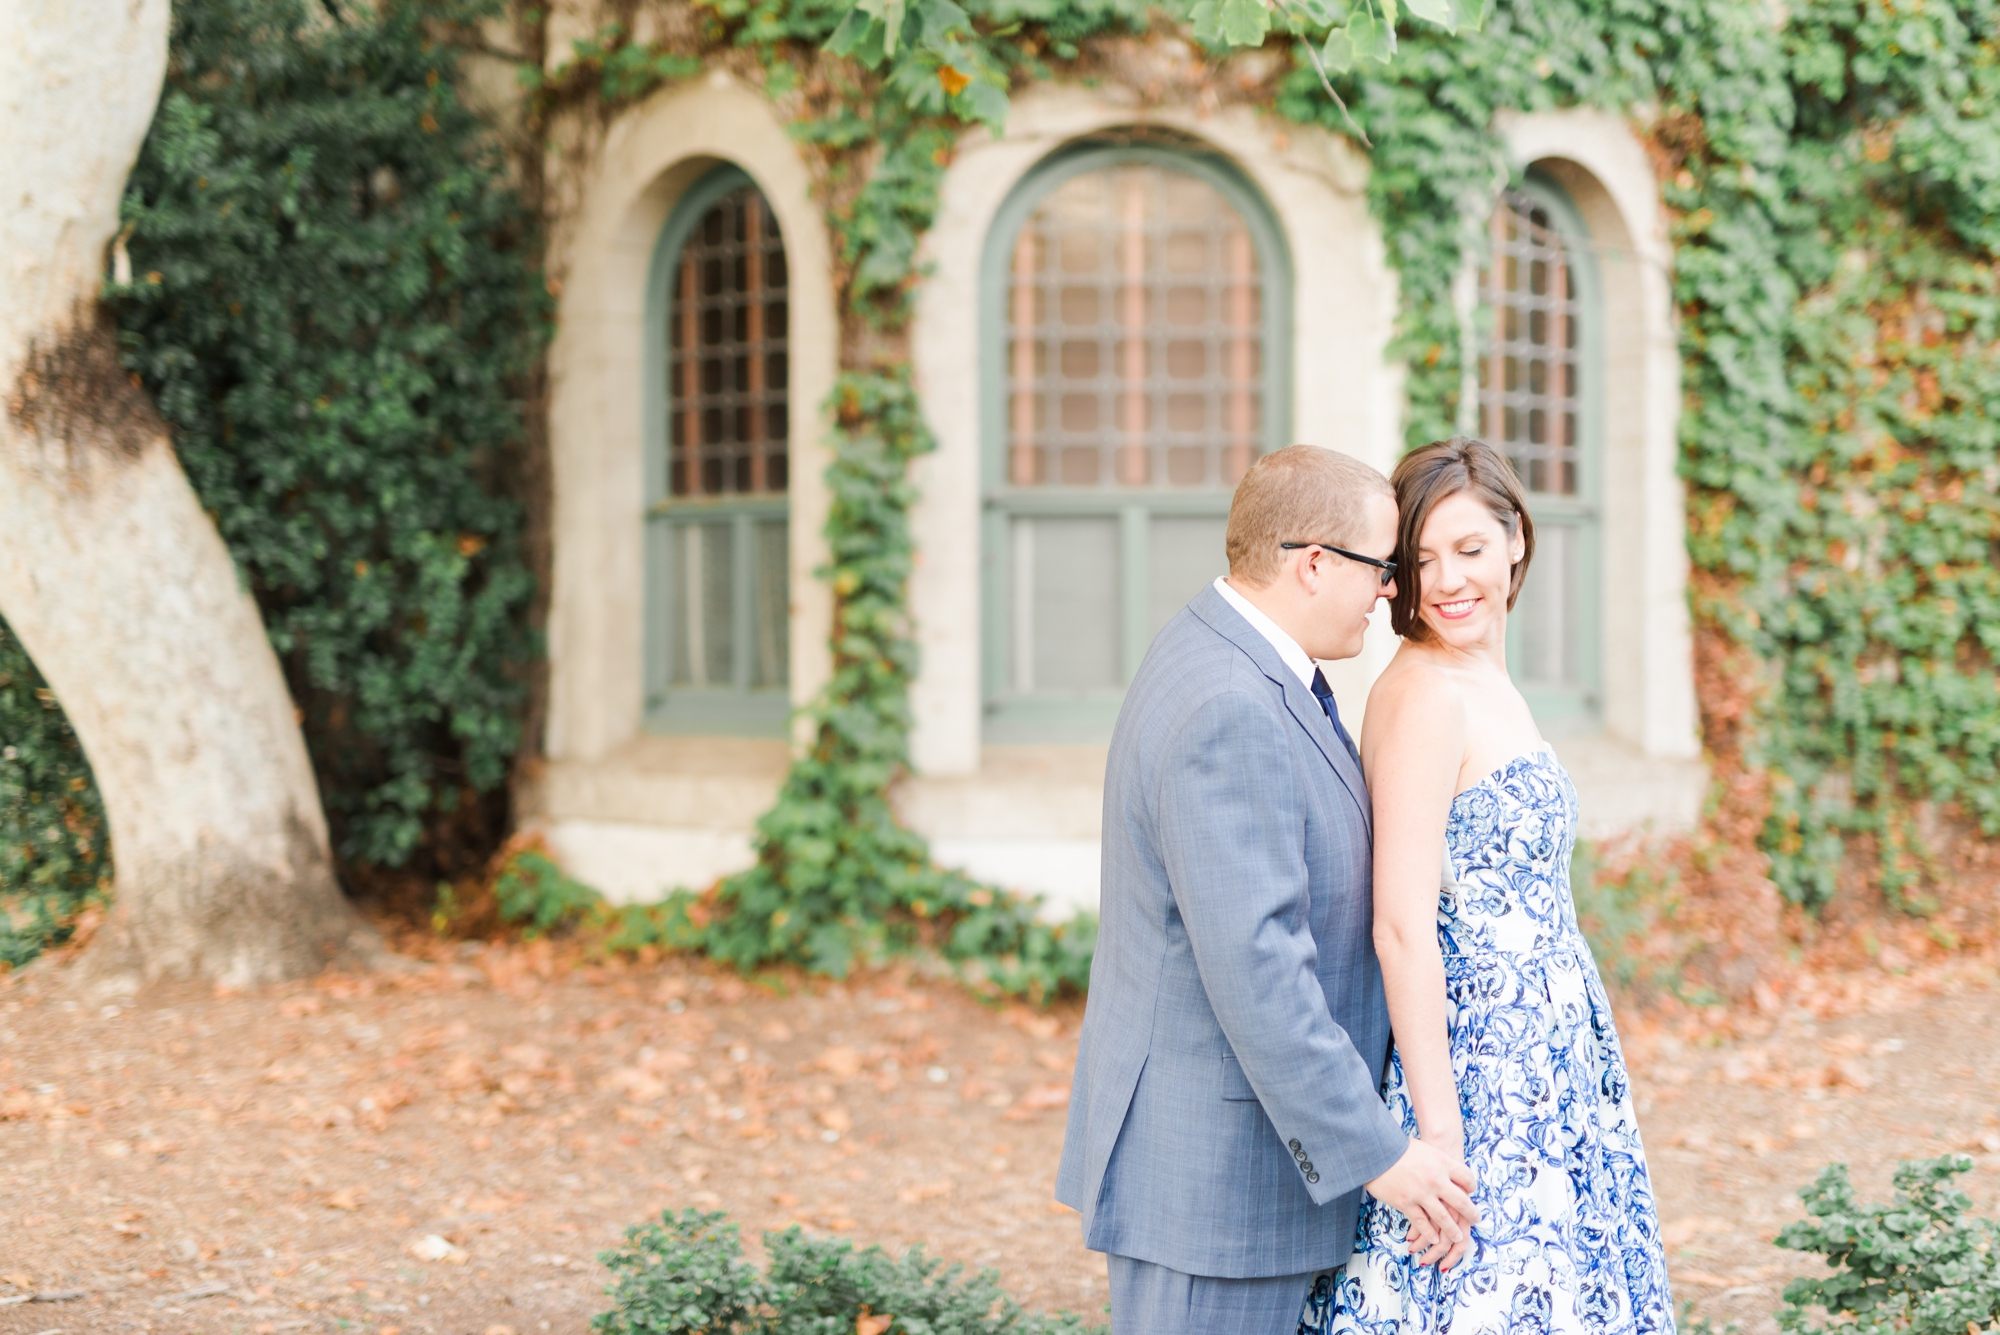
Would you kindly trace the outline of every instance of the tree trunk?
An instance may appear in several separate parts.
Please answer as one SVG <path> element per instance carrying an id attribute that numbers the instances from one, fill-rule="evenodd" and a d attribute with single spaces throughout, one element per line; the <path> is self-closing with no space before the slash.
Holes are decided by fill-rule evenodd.
<path id="1" fill-rule="evenodd" d="M 164 426 L 119 361 L 114 332 L 95 303 L 121 195 L 161 91 L 166 61 L 168 0 L 17 0 L 0 6 L 0 138 L 11 164 L 0 208 L 0 395 L 0 609 L 69 714 L 104 796 L 116 869 L 113 915 L 82 957 L 89 976 L 122 989 L 161 977 L 201 977 L 237 987 L 315 971 L 339 953 L 369 944 L 333 877 L 326 826 L 292 701 L 256 608 L 178 463 Z"/>

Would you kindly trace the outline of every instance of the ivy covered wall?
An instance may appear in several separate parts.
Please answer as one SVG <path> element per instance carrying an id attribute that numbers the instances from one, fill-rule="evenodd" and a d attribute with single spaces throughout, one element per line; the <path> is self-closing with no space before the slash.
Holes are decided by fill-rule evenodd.
<path id="1" fill-rule="evenodd" d="M 1507 176 L 1495 113 L 1590 105 L 1625 117 L 1652 150 L 1671 220 L 1686 392 L 1681 425 L 1697 620 L 1707 656 L 1741 661 L 1747 681 L 1703 700 L 1708 742 L 1753 807 L 1754 839 L 1784 897 L 1809 908 L 1828 901 L 1844 858 L 1858 852 L 1894 904 L 1923 909 L 1941 809 L 2000 833 L 2000 707 L 1992 661 L 2000 633 L 2000 508 L 1996 508 L 1994 207 L 2000 187 L 2000 134 L 1992 123 L 1996 11 L 1991 3 L 1810 3 L 1775 12 L 1716 0 L 1500 0 L 1477 33 L 1404 22 L 1393 59 L 1347 63 L 1329 98 L 1305 48 L 1310 25 L 1291 13 L 1197 5 L 1192 30 L 1218 48 L 1207 61 L 1144 60 L 1133 53 L 1187 40 L 1162 11 L 1102 3 L 919 0 L 857 11 L 774 0 L 722 0 L 710 5 L 562 10 L 573 50 L 537 93 L 544 124 L 606 124 L 633 98 L 717 63 L 765 86 L 815 160 L 846 266 L 839 276 L 851 316 L 844 356 L 858 384 L 899 386 L 915 257 L 956 138 L 977 122 L 1003 126 L 1007 93 L 1038 79 L 1124 84 L 1134 106 L 1243 103 L 1370 141 L 1369 199 L 1402 280 L 1399 334 L 1388 354 L 1409 367 L 1409 444 L 1447 435 L 1458 415 L 1462 336 L 1451 287 L 1482 245 L 1484 213 Z M 765 827 L 761 868 L 724 890 L 725 901 L 832 857 L 848 884 L 885 882 L 867 852 L 800 833 L 801 794 L 791 789 Z M 920 418 L 853 410 L 851 393 L 834 445 L 905 429 L 918 441 Z M 813 869 L 756 913 L 795 923 L 823 874 Z M 901 704 L 901 668 L 859 698 Z M 589 157 L 587 132 L 566 138 L 570 171 Z"/>

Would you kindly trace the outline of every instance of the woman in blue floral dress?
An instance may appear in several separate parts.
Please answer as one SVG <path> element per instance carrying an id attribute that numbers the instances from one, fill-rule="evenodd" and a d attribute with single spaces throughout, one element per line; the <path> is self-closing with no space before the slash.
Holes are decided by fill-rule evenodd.
<path id="1" fill-rule="evenodd" d="M 1505 670 L 1506 621 L 1533 556 L 1533 523 L 1510 464 L 1483 442 L 1457 438 L 1412 452 L 1397 468 L 1399 586 L 1391 620 L 1405 641 L 1371 693 L 1361 747 L 1375 813 L 1375 931 L 1396 1040 L 1383 1095 L 1409 1133 L 1461 1157 L 1476 1175 L 1478 1219 L 1455 1246 L 1372 1198 L 1365 1201 L 1352 1260 L 1315 1286 L 1300 1322 L 1301 1335 L 1567 1335 L 1674 1335 L 1673 1312 L 1652 1192 L 1623 1059 L 1604 990 L 1576 918 L 1567 876 L 1577 817 L 1577 794 Z"/>

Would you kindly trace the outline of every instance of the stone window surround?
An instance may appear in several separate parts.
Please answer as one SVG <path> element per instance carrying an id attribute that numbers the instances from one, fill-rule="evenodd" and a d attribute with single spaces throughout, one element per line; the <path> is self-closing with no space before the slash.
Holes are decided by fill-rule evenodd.
<path id="1" fill-rule="evenodd" d="M 837 372 L 839 326 L 832 283 L 833 253 L 807 165 L 769 98 L 718 70 L 699 80 L 658 93 L 617 117 L 578 174 L 577 204 L 552 237 L 550 269 L 560 280 L 556 336 L 550 350 L 549 422 L 554 498 L 554 575 L 549 625 L 550 695 L 545 751 L 552 761 L 590 761 L 606 756 L 642 734 L 644 607 L 646 278 L 660 232 L 681 195 L 717 166 L 730 163 L 747 173 L 765 195 L 785 239 L 790 280 L 790 575 L 793 626 L 789 654 L 793 703 L 809 700 L 829 674 L 830 591 L 811 573 L 827 559 L 822 531 L 829 502 L 821 479 L 827 461 L 820 410 Z"/>
<path id="2" fill-rule="evenodd" d="M 1602 350 L 1605 378 L 1600 497 L 1603 558 L 1600 603 L 1604 737 L 1648 760 L 1687 761 L 1700 756 L 1687 591 L 1686 501 L 1677 466 L 1679 452 L 1680 356 L 1671 287 L 1672 253 L 1651 160 L 1629 126 L 1620 118 L 1593 109 L 1501 114 L 1496 121 L 1513 163 L 1532 168 L 1564 191 L 1588 230 L 1602 292 Z"/>
<path id="3" fill-rule="evenodd" d="M 944 180 L 937 219 L 926 234 L 920 260 L 932 268 L 918 295 L 911 348 L 919 392 L 940 448 L 915 465 L 923 501 L 912 520 L 919 557 L 910 592 L 922 667 L 912 690 L 914 768 L 929 776 L 972 775 L 981 768 L 982 735 L 980 610 L 982 435 L 980 277 L 990 226 L 1017 185 L 1052 153 L 1086 136 L 1137 128 L 1167 129 L 1230 160 L 1260 193 L 1291 245 L 1295 295 L 1290 368 L 1292 439 L 1339 448 L 1387 471 L 1398 453 L 1403 373 L 1380 357 L 1393 329 L 1398 289 L 1365 199 L 1366 163 L 1342 138 L 1234 107 L 1203 115 L 1192 109 L 1138 106 L 1128 89 L 1038 85 L 1015 98 L 1003 139 L 978 130 L 963 138 Z M 1329 678 L 1344 699 L 1359 699 L 1395 644 L 1383 618 L 1362 659 L 1336 666 Z"/>

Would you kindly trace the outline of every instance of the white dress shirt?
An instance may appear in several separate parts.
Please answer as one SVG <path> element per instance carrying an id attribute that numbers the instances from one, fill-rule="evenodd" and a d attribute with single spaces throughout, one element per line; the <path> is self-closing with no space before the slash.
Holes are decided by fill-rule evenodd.
<path id="1" fill-rule="evenodd" d="M 1318 668 L 1313 659 L 1279 626 L 1232 587 L 1223 576 L 1214 581 L 1215 590 L 1236 610 L 1271 644 L 1282 660 L 1298 677 L 1309 691 Z"/>

